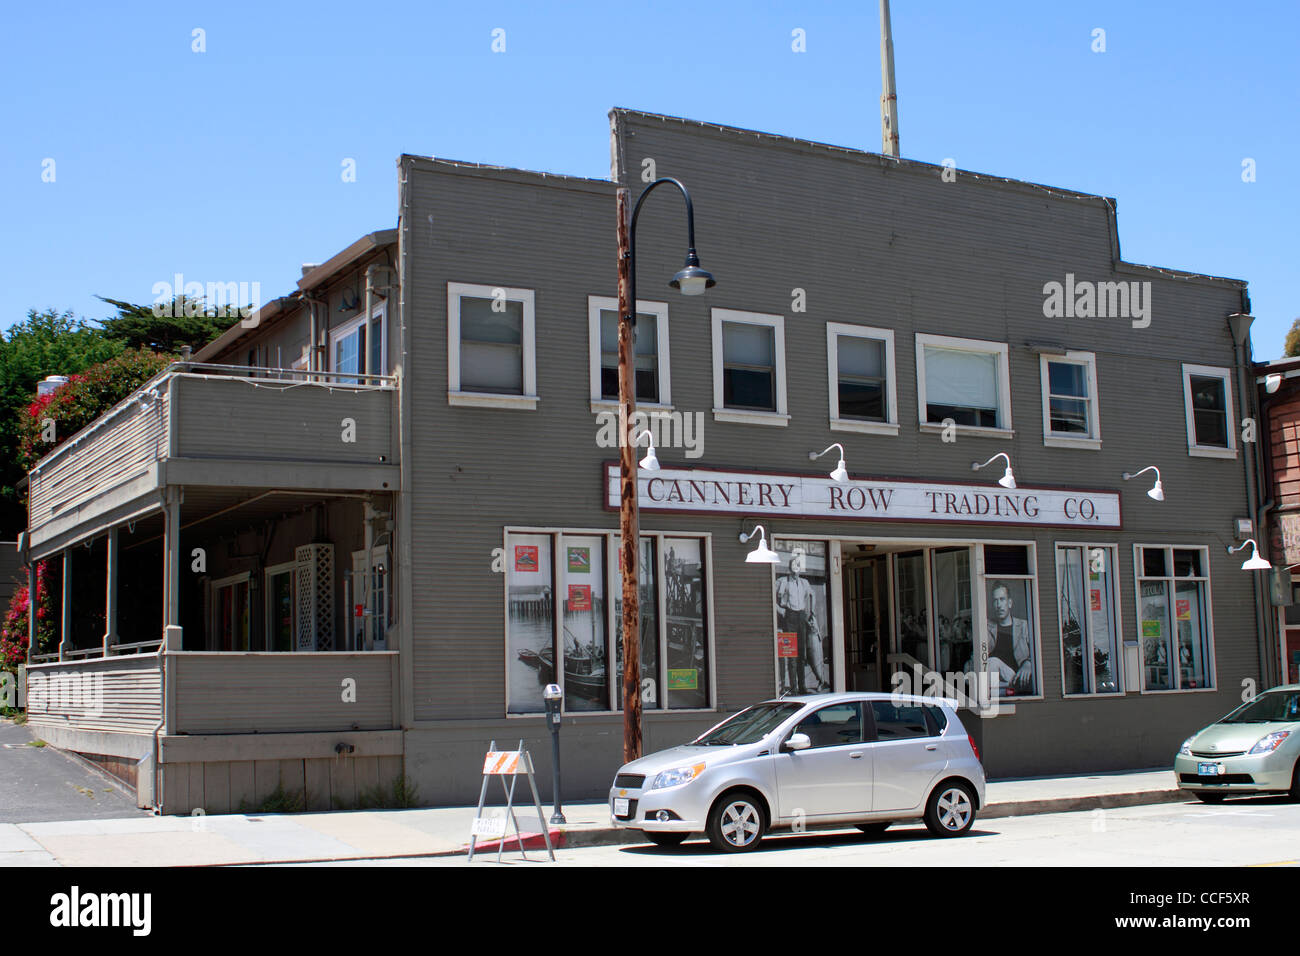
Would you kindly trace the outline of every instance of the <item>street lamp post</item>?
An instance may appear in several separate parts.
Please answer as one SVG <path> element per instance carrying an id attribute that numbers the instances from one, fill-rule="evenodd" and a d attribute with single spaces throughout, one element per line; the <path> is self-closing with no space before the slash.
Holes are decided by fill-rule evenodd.
<path id="1" fill-rule="evenodd" d="M 627 187 L 617 189 L 618 289 L 619 308 L 618 365 L 620 420 L 620 524 L 623 603 L 622 612 L 624 739 L 624 761 L 629 762 L 641 756 L 641 717 L 639 615 L 639 520 L 636 448 L 630 432 L 635 411 L 635 386 L 633 356 L 636 315 L 635 231 L 640 210 L 647 196 L 658 186 L 669 182 L 680 191 L 685 201 L 688 231 L 688 248 L 685 264 L 669 284 L 685 295 L 699 295 L 716 283 L 713 277 L 701 268 L 694 241 L 693 207 L 689 193 L 681 182 L 672 178 L 659 178 L 646 187 L 629 213 L 630 191 Z"/>

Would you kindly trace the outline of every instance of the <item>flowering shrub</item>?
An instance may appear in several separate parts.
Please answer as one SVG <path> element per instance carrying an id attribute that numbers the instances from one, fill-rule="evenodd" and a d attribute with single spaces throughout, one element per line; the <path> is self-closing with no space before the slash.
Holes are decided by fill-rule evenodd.
<path id="1" fill-rule="evenodd" d="M 29 595 L 27 585 L 23 584 L 14 592 L 0 628 L 0 668 L 13 669 L 27 660 Z M 49 578 L 47 562 L 41 561 L 36 564 L 36 604 L 38 653 L 44 653 L 54 650 L 56 643 L 54 610 L 48 582 Z"/>
<path id="2" fill-rule="evenodd" d="M 144 349 L 131 349 L 110 360 L 90 367 L 83 373 L 69 376 L 69 381 L 51 393 L 35 398 L 18 417 L 18 460 L 24 470 L 28 470 L 46 454 L 125 398 L 167 366 L 173 360 L 167 356 Z M 55 423 L 53 444 L 46 441 L 44 423 L 48 419 Z"/>

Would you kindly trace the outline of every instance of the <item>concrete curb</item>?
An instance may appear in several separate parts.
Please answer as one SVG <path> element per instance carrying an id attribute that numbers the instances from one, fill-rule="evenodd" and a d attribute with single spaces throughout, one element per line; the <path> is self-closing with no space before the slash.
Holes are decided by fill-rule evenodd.
<path id="1" fill-rule="evenodd" d="M 1195 798 L 1189 792 L 1175 789 L 1099 794 L 1086 796 L 1053 798 L 991 804 L 978 813 L 977 819 L 991 819 L 1031 815 L 1080 811 L 1094 809 L 1113 809 L 1135 806 L 1180 802 Z"/>

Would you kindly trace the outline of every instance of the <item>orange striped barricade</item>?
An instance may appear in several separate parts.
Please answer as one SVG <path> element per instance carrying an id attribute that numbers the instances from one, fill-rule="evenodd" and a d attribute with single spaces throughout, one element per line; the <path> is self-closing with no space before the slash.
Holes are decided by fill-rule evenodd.
<path id="1" fill-rule="evenodd" d="M 492 837 L 498 841 L 497 862 L 500 862 L 506 838 L 507 817 L 513 825 L 521 855 L 527 860 L 523 837 L 515 812 L 513 797 L 516 781 L 520 775 L 526 776 L 529 785 L 550 860 L 554 862 L 555 858 L 534 778 L 533 767 L 529 752 L 523 749 L 523 739 L 513 751 L 498 751 L 494 739 L 490 744 L 483 766 L 483 780 L 475 818 L 472 822 L 468 858 L 472 862 L 478 837 Z M 488 817 L 483 815 L 489 782 L 493 776 L 500 779 L 506 798 L 505 814 Z M 506 776 L 511 779 L 507 787 Z"/>

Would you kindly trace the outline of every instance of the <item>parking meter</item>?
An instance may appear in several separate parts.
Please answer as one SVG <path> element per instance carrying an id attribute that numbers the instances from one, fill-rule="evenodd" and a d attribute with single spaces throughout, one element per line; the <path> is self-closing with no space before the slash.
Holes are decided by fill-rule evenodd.
<path id="1" fill-rule="evenodd" d="M 553 747 L 553 789 L 554 805 L 550 824 L 566 824 L 561 808 L 559 734 L 562 720 L 561 712 L 562 692 L 557 684 L 549 684 L 545 687 L 544 694 L 547 722 L 551 731 Z"/>

